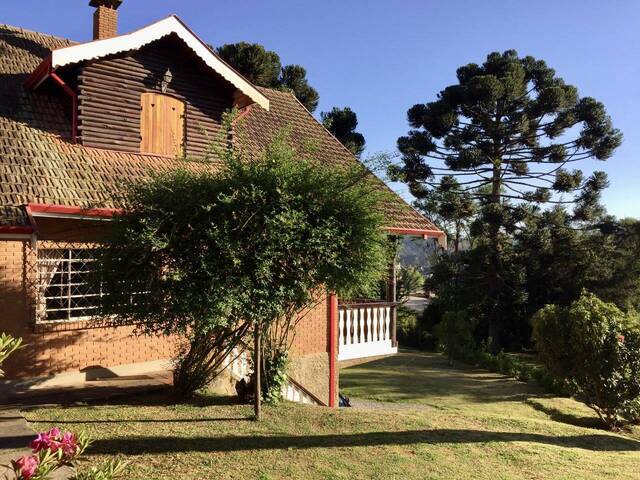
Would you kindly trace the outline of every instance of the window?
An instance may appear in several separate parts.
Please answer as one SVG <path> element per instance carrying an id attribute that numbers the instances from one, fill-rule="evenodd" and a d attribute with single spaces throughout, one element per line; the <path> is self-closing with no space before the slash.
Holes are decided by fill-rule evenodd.
<path id="1" fill-rule="evenodd" d="M 37 259 L 38 303 L 37 320 L 42 321 L 57 321 L 85 319 L 95 314 L 100 302 L 101 292 L 89 282 L 92 272 L 92 266 L 95 261 L 93 249 L 43 248 L 38 250 Z"/>
<path id="2" fill-rule="evenodd" d="M 184 115 L 185 107 L 183 102 L 171 96 L 157 93 L 143 93 L 141 97 L 141 144 L 140 148 L 142 153 L 150 153 L 171 156 L 178 156 L 183 152 L 184 133 Z"/>

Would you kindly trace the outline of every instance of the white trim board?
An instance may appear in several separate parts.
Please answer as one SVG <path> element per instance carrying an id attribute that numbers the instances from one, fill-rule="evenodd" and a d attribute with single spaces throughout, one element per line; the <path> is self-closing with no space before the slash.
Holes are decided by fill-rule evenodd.
<path id="1" fill-rule="evenodd" d="M 249 82 L 220 58 L 175 15 L 171 16 L 130 33 L 111 38 L 93 41 L 53 50 L 51 54 L 51 65 L 53 69 L 114 54 L 138 49 L 167 35 L 174 33 L 180 38 L 212 69 L 219 74 L 252 100 L 266 110 L 269 111 L 269 100 Z"/>

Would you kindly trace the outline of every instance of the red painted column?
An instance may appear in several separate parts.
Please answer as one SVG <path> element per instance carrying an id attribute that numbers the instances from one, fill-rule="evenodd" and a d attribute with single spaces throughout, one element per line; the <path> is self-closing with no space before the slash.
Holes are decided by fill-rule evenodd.
<path id="1" fill-rule="evenodd" d="M 337 391 L 337 347 L 338 305 L 338 299 L 336 293 L 330 293 L 329 298 L 329 371 L 329 407 L 336 407 Z"/>

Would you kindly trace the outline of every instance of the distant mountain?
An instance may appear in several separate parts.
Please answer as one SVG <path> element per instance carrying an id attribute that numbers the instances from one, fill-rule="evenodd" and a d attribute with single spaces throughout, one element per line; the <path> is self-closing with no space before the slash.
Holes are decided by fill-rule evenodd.
<path id="1" fill-rule="evenodd" d="M 438 249 L 437 241 L 434 239 L 425 239 L 414 237 L 403 237 L 399 253 L 399 260 L 401 265 L 406 266 L 413 266 L 419 269 L 426 277 L 430 272 L 430 258 Z"/>

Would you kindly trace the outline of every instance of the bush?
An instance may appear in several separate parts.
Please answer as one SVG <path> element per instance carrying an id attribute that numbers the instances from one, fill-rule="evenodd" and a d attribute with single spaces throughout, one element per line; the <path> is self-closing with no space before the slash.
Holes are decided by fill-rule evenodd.
<path id="1" fill-rule="evenodd" d="M 424 350 L 435 350 L 437 342 L 435 337 L 428 327 L 426 320 L 425 322 L 427 309 L 422 313 L 418 313 L 406 307 L 399 305 L 397 311 L 397 338 L 399 343 L 403 346 L 416 348 Z"/>
<path id="2" fill-rule="evenodd" d="M 475 351 L 476 347 L 473 334 L 476 326 L 476 321 L 468 315 L 466 311 L 463 310 L 459 311 L 450 311 L 443 314 L 441 322 L 434 327 L 434 334 L 438 341 L 438 346 L 452 358 L 464 358 L 465 354 Z"/>
<path id="3" fill-rule="evenodd" d="M 396 286 L 396 293 L 398 301 L 406 301 L 409 295 L 418 292 L 422 292 L 424 287 L 425 279 L 419 269 L 414 266 L 401 266 L 400 268 Z"/>
<path id="4" fill-rule="evenodd" d="M 617 429 L 624 420 L 633 421 L 638 420 L 640 392 L 640 323 L 637 315 L 624 313 L 613 304 L 603 302 L 593 294 L 583 293 L 580 298 L 567 307 L 548 305 L 539 311 L 533 318 L 533 335 L 537 345 L 540 358 L 555 378 L 568 384 L 572 392 L 594 410 L 608 427 Z"/>

